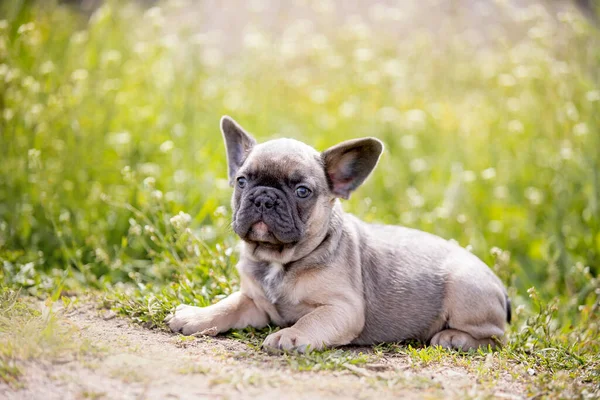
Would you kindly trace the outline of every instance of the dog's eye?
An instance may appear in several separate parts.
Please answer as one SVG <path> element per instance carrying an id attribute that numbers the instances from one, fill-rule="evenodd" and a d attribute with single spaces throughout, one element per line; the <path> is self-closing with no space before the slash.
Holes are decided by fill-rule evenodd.
<path id="1" fill-rule="evenodd" d="M 311 190 L 308 188 L 304 186 L 298 186 L 300 187 L 296 188 L 296 195 L 301 198 L 305 198 L 309 196 L 311 194 Z"/>
<path id="2" fill-rule="evenodd" d="M 245 188 L 247 184 L 247 179 L 243 177 L 239 177 L 238 179 L 237 177 L 237 183 L 239 188 Z"/>

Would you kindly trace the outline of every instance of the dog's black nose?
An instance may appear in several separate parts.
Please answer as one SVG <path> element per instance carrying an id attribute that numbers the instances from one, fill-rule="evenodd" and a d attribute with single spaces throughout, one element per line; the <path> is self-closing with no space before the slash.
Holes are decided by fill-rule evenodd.
<path id="1" fill-rule="evenodd" d="M 261 194 L 263 195 L 260 195 L 254 199 L 254 204 L 256 208 L 262 211 L 262 210 L 269 209 L 273 208 L 275 204 L 274 200 L 266 194 Z"/>

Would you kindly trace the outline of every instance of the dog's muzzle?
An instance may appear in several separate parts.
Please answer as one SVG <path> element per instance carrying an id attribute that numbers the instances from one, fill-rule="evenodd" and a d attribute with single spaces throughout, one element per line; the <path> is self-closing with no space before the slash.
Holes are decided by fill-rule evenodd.
<path id="1" fill-rule="evenodd" d="M 238 212 L 234 228 L 239 235 L 244 239 L 257 242 L 263 242 L 275 244 L 288 244 L 296 242 L 300 240 L 302 232 L 297 228 L 290 206 L 285 198 L 285 194 L 278 189 L 265 186 L 261 186 L 253 189 L 242 199 L 242 204 Z"/>

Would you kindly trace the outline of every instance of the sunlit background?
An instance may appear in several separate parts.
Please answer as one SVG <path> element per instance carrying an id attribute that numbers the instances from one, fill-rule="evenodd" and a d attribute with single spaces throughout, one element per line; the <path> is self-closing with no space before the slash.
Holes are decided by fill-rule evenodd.
<path id="1" fill-rule="evenodd" d="M 593 2 L 545 1 L 280 1 L 144 1 L 9 1 L 0 5 L 0 282 L 35 295 L 68 293 L 90 287 L 105 290 L 160 311 L 181 301 L 205 304 L 237 288 L 235 238 L 231 228 L 225 153 L 217 122 L 224 113 L 230 115 L 262 141 L 283 136 L 303 140 L 321 150 L 340 141 L 361 136 L 378 136 L 387 148 L 373 176 L 343 206 L 366 220 L 407 225 L 455 240 L 485 260 L 508 285 L 515 305 L 529 309 L 532 297 L 559 301 L 561 318 L 581 324 L 598 310 L 600 249 L 600 42 Z"/>

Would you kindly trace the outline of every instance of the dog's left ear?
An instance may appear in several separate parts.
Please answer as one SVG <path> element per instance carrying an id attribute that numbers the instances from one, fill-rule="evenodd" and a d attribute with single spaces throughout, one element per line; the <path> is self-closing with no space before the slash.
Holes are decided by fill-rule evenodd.
<path id="1" fill-rule="evenodd" d="M 233 185 L 233 180 L 245 157 L 256 144 L 256 140 L 241 127 L 238 123 L 228 116 L 222 116 L 220 123 L 221 130 L 225 143 L 228 162 L 228 175 L 230 185 Z"/>
<path id="2" fill-rule="evenodd" d="M 376 165 L 382 152 L 384 147 L 382 142 L 375 138 L 361 138 L 343 142 L 328 149 L 321 154 L 331 192 L 337 197 L 348 199 L 350 195 L 369 175 Z"/>

